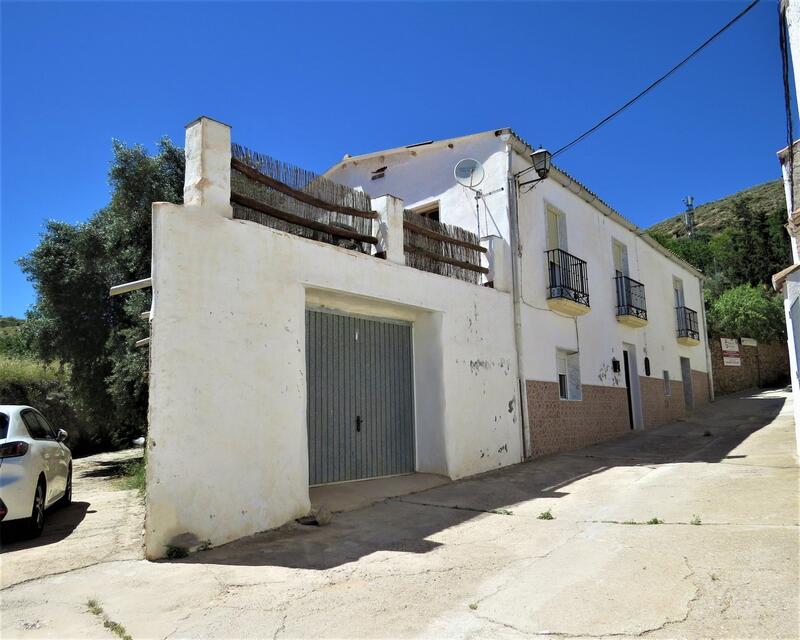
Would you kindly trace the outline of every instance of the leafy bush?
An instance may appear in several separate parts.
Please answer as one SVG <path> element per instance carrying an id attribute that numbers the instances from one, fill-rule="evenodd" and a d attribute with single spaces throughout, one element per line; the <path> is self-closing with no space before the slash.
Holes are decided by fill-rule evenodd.
<path id="1" fill-rule="evenodd" d="M 746 336 L 765 342 L 779 340 L 785 336 L 785 324 L 782 298 L 769 292 L 762 286 L 741 285 L 723 293 L 717 298 L 709 301 L 708 321 L 710 333 L 715 336 Z"/>
<path id="2" fill-rule="evenodd" d="M 151 246 L 151 204 L 158 201 L 182 202 L 184 164 L 183 151 L 165 139 L 160 142 L 158 153 L 151 156 L 143 146 L 127 146 L 115 141 L 109 178 L 113 191 L 110 203 L 90 217 L 87 222 L 74 225 L 49 219 L 38 246 L 19 263 L 35 287 L 38 299 L 27 315 L 23 331 L 25 341 L 35 356 L 45 362 L 65 362 L 72 406 L 89 424 L 97 426 L 91 437 L 105 449 L 129 446 L 130 440 L 145 433 L 147 417 L 147 349 L 136 349 L 133 342 L 148 335 L 147 323 L 139 316 L 150 307 L 150 291 L 140 291 L 113 298 L 108 295 L 110 286 L 146 277 L 150 272 Z"/>
<path id="3" fill-rule="evenodd" d="M 85 423 L 79 419 L 73 406 L 73 399 L 69 388 L 67 368 L 51 365 L 47 366 L 38 361 L 28 358 L 0 356 L 0 404 L 30 405 L 42 412 L 55 428 L 61 428 L 67 431 L 70 437 L 68 444 L 74 455 L 86 455 L 97 450 L 96 440 L 87 428 Z"/>

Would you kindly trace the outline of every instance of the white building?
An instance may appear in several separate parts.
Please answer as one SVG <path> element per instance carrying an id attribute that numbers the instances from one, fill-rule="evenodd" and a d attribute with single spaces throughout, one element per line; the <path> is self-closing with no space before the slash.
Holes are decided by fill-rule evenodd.
<path id="1" fill-rule="evenodd" d="M 407 208 L 481 234 L 496 234 L 512 244 L 512 204 L 516 196 L 519 225 L 518 304 L 521 326 L 517 336 L 520 376 L 526 388 L 531 455 L 536 456 L 582 446 L 633 428 L 646 428 L 682 417 L 686 408 L 709 399 L 709 351 L 706 343 L 701 273 L 647 236 L 573 178 L 553 166 L 547 180 L 515 189 L 513 176 L 530 168 L 533 149 L 508 128 L 461 137 L 345 158 L 325 173 L 326 177 L 366 191 L 373 196 L 388 192 L 401 198 Z M 453 175 L 454 166 L 463 158 L 479 160 L 486 173 L 478 187 L 485 195 L 476 203 L 474 191 L 457 183 Z M 522 184 L 537 177 L 530 171 L 516 181 Z M 687 309 L 678 319 L 675 307 Z M 627 388 L 631 397 L 630 419 Z M 510 328 L 495 326 L 495 332 Z"/>
<path id="2" fill-rule="evenodd" d="M 418 471 L 458 478 L 672 421 L 709 399 L 711 386 L 700 273 L 647 237 L 579 183 L 554 167 L 546 179 L 530 185 L 530 147 L 508 128 L 347 158 L 330 169 L 325 177 L 372 195 L 376 249 L 362 252 L 275 230 L 242 215 L 243 205 L 279 214 L 285 194 L 308 201 L 308 193 L 284 189 L 279 198 L 257 203 L 232 190 L 230 128 L 203 117 L 187 127 L 185 204 L 154 203 L 146 542 L 148 558 L 162 556 L 169 545 L 190 547 L 207 540 L 216 544 L 283 524 L 309 512 L 309 485 Z M 481 234 L 486 250 L 487 282 L 476 284 L 406 266 L 410 231 L 404 208 Z M 479 161 L 485 170 L 476 216 L 475 192 L 454 180 L 454 165 L 465 157 Z M 243 168 L 233 160 L 235 178 Z"/>
<path id="3" fill-rule="evenodd" d="M 786 227 L 789 233 L 793 260 L 792 265 L 773 276 L 773 284 L 776 290 L 783 292 L 786 321 L 791 380 L 793 392 L 797 451 L 800 456 L 800 404 L 798 392 L 800 385 L 798 378 L 798 364 L 800 360 L 800 351 L 798 347 L 798 339 L 800 332 L 800 252 L 798 248 L 798 232 L 800 225 L 800 141 L 794 141 L 791 149 L 787 147 L 778 152 L 786 193 L 788 220 Z M 794 71 L 795 97 L 800 89 L 800 3 L 796 0 L 781 0 L 780 10 L 784 14 L 789 40 L 789 49 Z"/>

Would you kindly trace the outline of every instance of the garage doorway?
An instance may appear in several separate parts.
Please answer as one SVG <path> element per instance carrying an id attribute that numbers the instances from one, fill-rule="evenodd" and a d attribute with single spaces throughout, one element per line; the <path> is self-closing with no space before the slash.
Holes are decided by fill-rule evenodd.
<path id="1" fill-rule="evenodd" d="M 324 310 L 306 309 L 307 417 L 309 464 L 309 485 L 317 485 L 410 473 L 415 471 L 414 411 L 412 329 L 411 323 L 350 315 Z"/>

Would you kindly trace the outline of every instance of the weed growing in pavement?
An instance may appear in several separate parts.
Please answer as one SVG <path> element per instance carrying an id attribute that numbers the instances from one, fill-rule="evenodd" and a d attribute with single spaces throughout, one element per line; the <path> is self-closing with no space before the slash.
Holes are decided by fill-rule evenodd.
<path id="1" fill-rule="evenodd" d="M 551 509 L 549 509 L 545 511 L 540 513 L 537 517 L 538 519 L 545 520 L 552 520 L 556 518 L 551 514 Z"/>
<path id="2" fill-rule="evenodd" d="M 478 606 L 477 603 L 470 603 L 469 606 L 470 609 L 473 610 L 477 610 Z"/>
<path id="3" fill-rule="evenodd" d="M 90 613 L 96 616 L 102 620 L 103 626 L 117 636 L 122 640 L 133 640 L 123 625 L 109 619 L 96 599 L 91 599 L 87 601 L 87 607 Z"/>
<path id="4" fill-rule="evenodd" d="M 179 546 L 167 545 L 167 558 L 172 559 L 179 559 L 187 557 L 189 555 L 189 551 L 187 548 Z"/>
<path id="5" fill-rule="evenodd" d="M 690 522 L 690 524 L 694 525 L 698 525 L 698 526 L 702 524 L 702 522 L 699 516 L 695 514 Z"/>
<path id="6" fill-rule="evenodd" d="M 651 525 L 655 525 L 664 524 L 664 521 L 656 517 L 654 517 L 647 521 L 646 524 Z"/>

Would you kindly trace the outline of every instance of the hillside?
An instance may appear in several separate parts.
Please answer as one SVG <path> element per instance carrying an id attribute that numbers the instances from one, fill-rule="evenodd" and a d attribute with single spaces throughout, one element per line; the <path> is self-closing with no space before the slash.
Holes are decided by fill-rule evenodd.
<path id="1" fill-rule="evenodd" d="M 714 235 L 734 225 L 734 212 L 733 201 L 738 198 L 746 196 L 749 200 L 749 209 L 754 213 L 761 213 L 768 214 L 778 209 L 782 209 L 784 220 L 786 216 L 785 194 L 782 180 L 774 180 L 744 190 L 721 199 L 700 205 L 695 207 L 695 229 Z M 678 238 L 686 235 L 682 212 L 648 228 L 649 232 L 661 232 L 673 237 Z"/>

